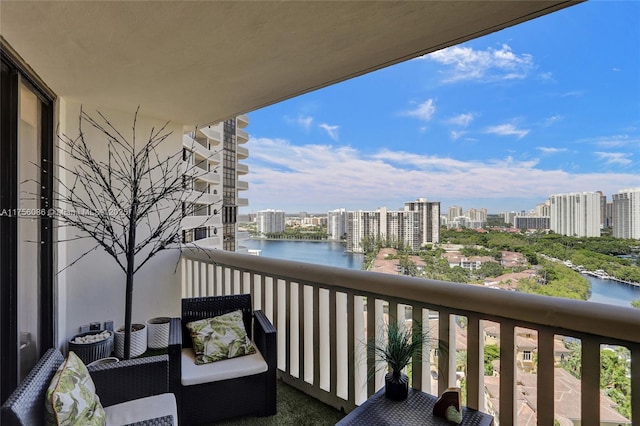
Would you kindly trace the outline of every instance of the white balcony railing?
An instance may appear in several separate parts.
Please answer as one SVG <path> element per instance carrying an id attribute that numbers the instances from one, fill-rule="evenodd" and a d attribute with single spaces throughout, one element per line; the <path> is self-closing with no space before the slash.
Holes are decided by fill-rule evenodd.
<path id="1" fill-rule="evenodd" d="M 485 411 L 484 360 L 484 321 L 499 323 L 500 337 L 499 420 L 500 425 L 515 425 L 517 413 L 515 327 L 522 327 L 537 331 L 537 422 L 541 425 L 554 425 L 554 336 L 561 335 L 582 339 L 581 425 L 600 425 L 600 352 L 602 344 L 623 345 L 631 350 L 631 402 L 633 419 L 640 419 L 640 310 L 491 289 L 474 286 L 308 264 L 220 251 L 184 250 L 182 261 L 182 297 L 251 293 L 255 309 L 263 309 L 277 329 L 279 375 L 285 382 L 328 404 L 350 411 L 382 386 L 382 376 L 368 374 L 376 365 L 363 344 L 375 335 L 387 313 L 399 319 L 409 306 L 414 324 L 427 324 L 436 312 L 439 318 L 437 332 L 441 356 L 437 357 L 437 392 L 456 384 L 456 342 L 454 317 L 467 317 L 467 406 Z M 418 356 L 413 359 L 412 386 L 433 394 L 430 359 Z"/>
<path id="2" fill-rule="evenodd" d="M 248 165 L 240 163 L 238 163 L 236 167 L 237 172 L 239 175 L 248 174 L 249 170 L 249 169 Z"/>
<path id="3" fill-rule="evenodd" d="M 239 179 L 236 183 L 236 186 L 237 190 L 248 190 L 249 188 L 249 183 L 245 181 L 239 181 Z"/>
<path id="4" fill-rule="evenodd" d="M 237 155 L 239 159 L 244 159 L 248 158 L 249 154 L 249 152 L 247 148 L 241 146 L 237 146 Z"/>
<path id="5" fill-rule="evenodd" d="M 248 132 L 245 131 L 240 129 L 236 129 L 236 139 L 238 144 L 243 144 L 249 141 L 249 136 Z"/>
<path id="6" fill-rule="evenodd" d="M 248 117 L 246 114 L 242 114 L 237 116 L 237 127 L 244 128 L 249 125 Z"/>

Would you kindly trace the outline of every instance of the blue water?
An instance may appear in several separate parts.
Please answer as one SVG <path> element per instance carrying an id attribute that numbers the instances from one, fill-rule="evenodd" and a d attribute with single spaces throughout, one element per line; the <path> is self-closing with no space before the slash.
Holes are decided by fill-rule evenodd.
<path id="1" fill-rule="evenodd" d="M 261 250 L 260 256 L 296 261 L 344 268 L 361 270 L 364 259 L 364 255 L 345 253 L 345 245 L 338 242 L 319 242 L 258 240 L 250 239 L 242 242 L 242 245 L 252 249 Z"/>
<path id="2" fill-rule="evenodd" d="M 280 241 L 254 240 L 246 240 L 241 244 L 251 249 L 262 250 L 260 256 L 289 260 L 360 270 L 364 259 L 363 255 L 345 253 L 345 247 L 342 243 L 330 242 Z M 640 287 L 632 286 L 614 281 L 604 280 L 594 277 L 584 275 L 591 283 L 591 296 L 589 301 L 629 307 L 632 300 L 640 299 Z"/>
<path id="3" fill-rule="evenodd" d="M 630 302 L 634 300 L 640 299 L 640 287 L 621 283 L 609 280 L 605 280 L 595 277 L 584 275 L 591 283 L 591 296 L 589 301 L 603 303 L 620 306 L 631 307 Z"/>

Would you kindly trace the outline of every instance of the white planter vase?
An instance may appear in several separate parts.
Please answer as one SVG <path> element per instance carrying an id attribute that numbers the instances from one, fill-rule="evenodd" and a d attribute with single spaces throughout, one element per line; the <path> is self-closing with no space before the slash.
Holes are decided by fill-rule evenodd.
<path id="1" fill-rule="evenodd" d="M 157 317 L 148 320 L 146 323 L 148 331 L 147 332 L 147 340 L 148 348 L 153 349 L 163 349 L 168 347 L 170 323 L 170 317 Z"/>
<path id="2" fill-rule="evenodd" d="M 133 324 L 132 327 L 139 328 L 131 333 L 131 339 L 130 356 L 133 358 L 142 355 L 147 349 L 147 328 L 145 324 Z M 124 358 L 124 342 L 125 338 L 124 329 L 124 325 L 115 331 L 115 353 L 117 357 L 121 359 Z"/>

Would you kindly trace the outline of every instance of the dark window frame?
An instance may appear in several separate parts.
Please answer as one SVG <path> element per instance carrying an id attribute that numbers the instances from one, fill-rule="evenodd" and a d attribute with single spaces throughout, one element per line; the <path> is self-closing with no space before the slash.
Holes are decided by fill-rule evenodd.
<path id="1" fill-rule="evenodd" d="M 12 210 L 18 208 L 18 128 L 19 118 L 18 103 L 20 81 L 30 87 L 41 101 L 41 135 L 40 181 L 42 188 L 40 208 L 47 210 L 53 206 L 53 182 L 54 138 L 53 119 L 55 95 L 34 76 L 8 46 L 3 43 L 0 52 L 1 71 L 0 110 L 0 211 L 4 209 Z M 0 259 L 0 354 L 2 361 L 0 365 L 0 403 L 5 401 L 18 384 L 19 364 L 18 295 L 18 266 L 17 259 L 18 235 L 17 218 L 4 215 L 0 217 Z M 39 351 L 38 356 L 42 356 L 46 350 L 54 345 L 54 291 L 53 287 L 54 267 L 53 240 L 53 219 L 45 215 L 40 221 L 41 250 L 40 255 L 39 312 Z"/>

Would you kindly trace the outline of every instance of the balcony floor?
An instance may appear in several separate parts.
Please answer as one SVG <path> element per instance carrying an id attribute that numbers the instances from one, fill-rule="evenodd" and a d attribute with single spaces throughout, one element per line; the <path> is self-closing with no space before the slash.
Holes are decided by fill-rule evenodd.
<path id="1" fill-rule="evenodd" d="M 317 426 L 326 425 L 333 425 L 346 415 L 333 408 L 278 380 L 277 385 L 277 414 L 269 417 L 247 417 L 216 423 L 216 425 L 227 425 L 248 426 L 259 425 L 269 426 L 292 425 L 313 425 Z"/>

